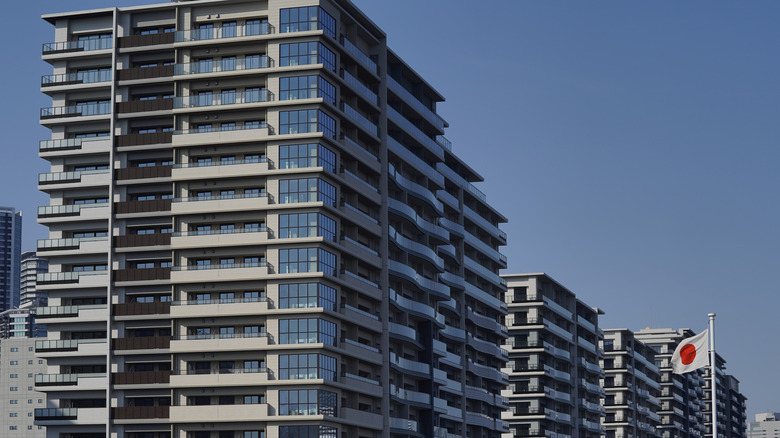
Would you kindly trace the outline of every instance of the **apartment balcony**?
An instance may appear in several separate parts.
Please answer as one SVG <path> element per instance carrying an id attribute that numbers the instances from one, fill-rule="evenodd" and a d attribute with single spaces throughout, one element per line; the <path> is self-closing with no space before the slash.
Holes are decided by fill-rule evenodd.
<path id="1" fill-rule="evenodd" d="M 124 49 L 138 47 L 173 44 L 175 39 L 173 32 L 166 32 L 162 33 L 145 35 L 133 35 L 118 38 L 118 45 L 120 49 Z"/>
<path id="2" fill-rule="evenodd" d="M 111 175 L 109 169 L 99 169 L 97 170 L 61 172 L 41 173 L 38 176 L 38 190 L 46 192 L 71 188 L 106 187 L 111 184 Z"/>
<path id="3" fill-rule="evenodd" d="M 505 245 L 506 243 L 506 233 L 502 231 L 498 228 L 498 224 L 494 224 L 486 219 L 481 215 L 469 207 L 464 205 L 464 215 L 465 217 L 481 227 L 482 229 L 496 238 Z"/>
<path id="4" fill-rule="evenodd" d="M 36 320 L 43 324 L 52 325 L 63 323 L 73 323 L 76 317 L 79 323 L 100 322 L 106 321 L 108 317 L 107 304 L 96 304 L 94 305 L 66 306 L 44 307 L 38 307 L 36 310 Z"/>
<path id="5" fill-rule="evenodd" d="M 241 126 L 217 126 L 205 128 L 199 127 L 190 129 L 178 130 L 174 132 L 173 145 L 177 147 L 188 146 L 208 146 L 216 144 L 238 143 L 255 142 L 262 141 L 273 134 L 273 128 L 264 122 L 257 125 Z"/>
<path id="6" fill-rule="evenodd" d="M 121 147 L 157 145 L 172 144 L 172 131 L 166 132 L 145 133 L 118 135 L 116 137 L 116 146 Z"/>
<path id="7" fill-rule="evenodd" d="M 104 118 L 111 114 L 111 102 L 99 102 L 101 103 L 80 104 L 64 106 L 40 108 L 40 114 L 41 123 L 45 124 L 55 120 L 67 119 L 77 117 L 92 117 L 88 120 Z"/>
<path id="8" fill-rule="evenodd" d="M 128 68 L 118 71 L 118 81 L 136 81 L 143 80 L 147 82 L 158 79 L 169 80 L 173 78 L 175 69 L 174 65 L 164 65 L 160 66 Z"/>
<path id="9" fill-rule="evenodd" d="M 270 301 L 265 298 L 249 298 L 245 299 L 228 299 L 177 301 L 172 303 L 170 314 L 172 319 L 183 318 L 207 318 L 216 315 L 234 317 L 264 314 L 272 307 Z"/>
<path id="10" fill-rule="evenodd" d="M 178 424 L 181 423 L 197 423 L 258 422 L 273 421 L 278 418 L 269 414 L 269 404 L 241 404 L 239 405 L 215 405 L 193 406 L 170 406 L 170 422 Z M 306 416 L 307 420 L 312 418 L 310 416 Z M 291 417 L 291 420 L 296 420 L 296 417 Z"/>
<path id="11" fill-rule="evenodd" d="M 339 346 L 344 352 L 346 354 L 374 364 L 382 364 L 382 354 L 380 353 L 378 348 L 373 346 L 364 344 L 360 342 L 347 338 L 342 338 Z"/>
<path id="12" fill-rule="evenodd" d="M 477 325 L 497 334 L 504 337 L 508 336 L 508 330 L 506 326 L 502 324 L 495 318 L 490 318 L 474 311 L 471 307 L 467 306 L 467 318 L 469 319 Z"/>
<path id="13" fill-rule="evenodd" d="M 145 337 L 132 337 L 116 338 L 112 339 L 113 350 L 117 351 L 137 351 L 133 354 L 138 354 L 137 350 L 166 350 L 170 348 L 171 342 L 171 338 L 168 336 L 147 336 Z M 159 353 L 163 353 L 160 351 L 156 352 Z"/>
<path id="14" fill-rule="evenodd" d="M 406 313 L 427 319 L 433 322 L 443 328 L 445 325 L 444 320 L 445 320 L 444 316 L 440 314 L 432 307 L 403 296 L 398 294 L 395 290 L 391 289 L 390 292 L 390 299 L 391 303 Z"/>
<path id="15" fill-rule="evenodd" d="M 104 86 L 109 86 L 112 79 L 112 72 L 109 70 L 102 70 L 98 71 L 91 71 L 61 74 L 45 75 L 41 77 L 41 87 L 47 89 L 55 87 L 64 86 L 89 85 L 98 84 Z"/>
<path id="16" fill-rule="evenodd" d="M 175 64 L 173 72 L 174 76 L 188 76 L 188 79 L 193 78 L 211 79 L 213 77 L 218 77 L 251 74 L 255 74 L 257 70 L 267 69 L 275 67 L 275 63 L 273 59 L 264 55 L 257 58 L 232 60 L 231 62 L 224 62 L 202 61 L 189 63 Z"/>
<path id="17" fill-rule="evenodd" d="M 107 51 L 113 48 L 113 42 L 112 38 L 100 38 L 96 39 L 45 43 L 42 48 L 42 55 L 48 55 L 61 54 L 65 53 L 70 54 L 81 52 L 90 52 Z"/>
<path id="18" fill-rule="evenodd" d="M 214 179 L 248 177 L 252 177 L 266 173 L 273 167 L 267 158 L 263 157 L 255 159 L 237 160 L 206 162 L 192 162 L 177 164 L 173 166 L 172 177 L 173 181 L 182 181 L 206 179 L 210 180 Z"/>
<path id="19" fill-rule="evenodd" d="M 440 273 L 445 271 L 443 259 L 437 255 L 435 250 L 412 239 L 410 239 L 397 232 L 392 226 L 388 226 L 389 239 L 402 249 L 431 263 Z"/>
<path id="20" fill-rule="evenodd" d="M 356 256 L 360 259 L 377 267 L 381 266 L 380 255 L 378 251 L 365 244 L 360 242 L 345 235 L 341 235 L 340 244 L 344 247 L 346 251 Z"/>
<path id="21" fill-rule="evenodd" d="M 345 70 L 342 70 L 340 74 L 342 78 L 356 93 L 374 105 L 378 107 L 379 101 L 377 94 L 356 77 Z"/>
<path id="22" fill-rule="evenodd" d="M 497 431 L 502 432 L 508 432 L 508 423 L 499 419 L 481 413 L 471 412 L 466 411 L 466 422 L 469 424 L 487 428 Z"/>
<path id="23" fill-rule="evenodd" d="M 404 389 L 391 384 L 390 387 L 390 396 L 404 404 L 421 407 L 428 407 L 431 403 L 431 395 L 429 394 L 411 390 Z"/>
<path id="24" fill-rule="evenodd" d="M 157 268 L 145 268 L 141 269 L 133 268 L 122 269 L 114 271 L 114 281 L 118 283 L 123 282 L 158 281 L 165 281 L 171 278 L 171 267 L 159 267 Z"/>
<path id="25" fill-rule="evenodd" d="M 220 352 L 265 350 L 270 345 L 274 344 L 272 336 L 266 332 L 259 332 L 255 333 L 221 333 L 202 335 L 181 335 L 173 338 L 171 342 L 171 353 L 198 353 L 206 351 L 215 353 Z"/>
<path id="26" fill-rule="evenodd" d="M 116 215 L 125 214 L 154 213 L 165 214 L 171 212 L 171 199 L 154 199 L 152 200 L 140 200 L 116 202 L 114 205 L 114 211 Z"/>
<path id="27" fill-rule="evenodd" d="M 467 370 L 481 377 L 488 379 L 494 380 L 500 382 L 507 383 L 509 378 L 507 374 L 500 371 L 496 368 L 484 365 L 468 360 Z"/>
<path id="28" fill-rule="evenodd" d="M 35 375 L 35 384 L 36 390 L 41 391 L 46 389 L 43 388 L 48 388 L 52 391 L 105 391 L 108 385 L 107 373 L 83 373 L 81 374 L 39 374 Z"/>
<path id="29" fill-rule="evenodd" d="M 108 237 L 87 237 L 83 238 L 51 239 L 37 240 L 37 251 L 39 255 L 47 257 L 69 255 L 106 254 L 109 250 Z"/>
<path id="30" fill-rule="evenodd" d="M 253 228 L 221 229 L 209 230 L 173 232 L 171 240 L 171 245 L 172 249 L 184 249 L 205 248 L 226 247 L 256 245 L 268 245 L 272 239 L 273 235 L 272 231 L 264 227 L 262 228 Z"/>
<path id="31" fill-rule="evenodd" d="M 156 233 L 152 234 L 137 234 L 114 236 L 114 246 L 117 248 L 126 248 L 149 247 L 167 246 L 171 244 L 171 233 Z"/>
<path id="32" fill-rule="evenodd" d="M 497 298 L 491 294 L 484 291 L 471 284 L 472 283 L 465 282 L 464 285 L 466 294 L 467 294 L 481 301 L 482 303 L 490 306 L 494 309 L 504 313 L 506 312 L 508 307 L 506 303 L 501 299 Z"/>
<path id="33" fill-rule="evenodd" d="M 94 204 L 62 205 L 49 205 L 38 207 L 38 223 L 43 224 L 49 224 L 67 222 L 97 220 L 102 220 L 107 221 L 109 213 L 108 203 L 96 203 Z"/>
<path id="34" fill-rule="evenodd" d="M 406 433 L 411 433 L 417 436 L 418 429 L 418 425 L 417 421 L 400 418 L 389 417 L 389 427 L 392 433 L 399 433 L 403 434 Z M 381 421 L 376 424 L 381 424 Z"/>
<path id="35" fill-rule="evenodd" d="M 480 253 L 488 257 L 497 264 L 499 269 L 506 269 L 507 265 L 507 259 L 505 255 L 500 253 L 499 251 L 486 243 L 481 239 L 468 232 L 465 235 L 466 243 L 480 251 Z"/>
<path id="36" fill-rule="evenodd" d="M 444 154 L 445 146 L 429 136 L 400 113 L 400 112 L 389 106 L 387 108 L 387 115 L 388 119 L 400 128 L 410 137 L 423 146 L 436 157 L 443 160 L 444 158 Z"/>
<path id="37" fill-rule="evenodd" d="M 164 371 L 149 371 L 139 372 L 131 371 L 112 373 L 111 378 L 111 383 L 114 385 L 157 385 L 168 384 L 171 379 L 171 371 L 168 370 Z"/>
<path id="38" fill-rule="evenodd" d="M 348 39 L 342 36 L 340 39 L 341 44 L 344 48 L 345 52 L 349 54 L 358 61 L 358 63 L 374 75 L 378 75 L 378 67 L 376 62 L 352 42 Z"/>
<path id="39" fill-rule="evenodd" d="M 175 37 L 174 41 L 178 43 L 229 39 L 262 36 L 269 35 L 275 33 L 275 27 L 267 22 L 257 22 L 252 24 L 223 27 L 192 29 L 183 30 L 175 32 Z"/>
<path id="40" fill-rule="evenodd" d="M 145 303 L 133 302 L 131 303 L 121 303 L 112 305 L 113 314 L 115 317 L 132 316 L 170 315 L 171 303 L 169 302 L 153 302 Z M 166 268 L 157 268 L 161 270 Z M 147 270 L 138 270 L 142 272 Z"/>
<path id="41" fill-rule="evenodd" d="M 346 217 L 351 221 L 362 227 L 372 231 L 376 234 L 382 234 L 379 225 L 379 221 L 369 214 L 350 204 L 343 201 L 339 208 Z"/>
<path id="42" fill-rule="evenodd" d="M 106 136 L 100 137 L 78 138 L 71 138 L 51 140 L 41 140 L 39 143 L 39 157 L 44 158 L 65 154 L 70 155 L 96 154 L 103 153 L 108 154 L 111 149 L 111 142 L 110 137 Z"/>
<path id="43" fill-rule="evenodd" d="M 487 268 L 478 262 L 479 261 L 474 260 L 467 256 L 463 256 L 464 267 L 479 275 L 490 282 L 494 285 L 498 287 L 506 287 L 506 280 L 500 277 L 496 270 L 491 269 Z"/>
<path id="44" fill-rule="evenodd" d="M 366 146 L 362 145 L 346 136 L 342 135 L 340 139 L 344 149 L 357 158 L 373 170 L 378 172 L 380 169 L 379 159 L 375 152 L 370 151 Z"/>
<path id="45" fill-rule="evenodd" d="M 163 419 L 167 420 L 169 417 L 169 406 L 124 406 L 120 407 L 111 407 L 111 413 L 113 420 L 140 420 Z"/>
<path id="46" fill-rule="evenodd" d="M 172 267 L 171 278 L 171 283 L 179 284 L 184 283 L 216 282 L 225 281 L 251 281 L 266 278 L 272 272 L 269 266 L 266 262 L 252 262 L 250 263 L 230 263 L 210 265 L 198 265 L 178 266 Z"/>
<path id="47" fill-rule="evenodd" d="M 389 163 L 389 171 L 390 179 L 396 183 L 401 188 L 407 191 L 411 195 L 425 202 L 429 205 L 438 213 L 444 215 L 443 205 L 430 190 L 423 186 L 414 182 L 411 180 L 396 172 L 394 166 Z"/>
<path id="48" fill-rule="evenodd" d="M 53 272 L 37 274 L 37 284 L 39 288 L 48 290 L 55 289 L 65 289 L 91 287 L 97 287 L 104 288 L 108 286 L 108 271 L 86 271 L 84 272 Z"/>
<path id="49" fill-rule="evenodd" d="M 170 387 L 176 389 L 191 388 L 247 387 L 269 385 L 274 379 L 270 372 L 264 368 L 251 368 L 245 369 L 239 368 L 235 369 L 213 370 L 204 370 L 174 371 L 170 377 Z"/>
<path id="50" fill-rule="evenodd" d="M 115 170 L 115 178 L 120 181 L 146 179 L 144 180 L 159 178 L 167 178 L 171 177 L 172 171 L 172 165 L 155 165 L 157 166 L 136 167 L 120 168 Z"/>
<path id="51" fill-rule="evenodd" d="M 100 408 L 36 408 L 34 412 L 34 417 L 36 424 L 44 426 L 64 426 L 105 425 L 108 421 L 108 408 L 104 407 Z"/>
<path id="52" fill-rule="evenodd" d="M 467 335 L 467 345 L 478 351 L 491 356 L 498 358 L 508 358 L 508 352 L 495 344 L 475 337 L 469 332 Z"/>
<path id="53" fill-rule="evenodd" d="M 379 136 L 379 129 L 376 124 L 356 109 L 345 102 L 341 102 L 340 109 L 341 107 L 342 112 L 358 126 L 368 133 L 378 138 Z"/>
<path id="54" fill-rule="evenodd" d="M 353 272 L 343 269 L 338 278 L 345 284 L 354 290 L 358 290 L 376 299 L 381 299 L 382 295 L 381 288 L 377 282 Z"/>
<path id="55" fill-rule="evenodd" d="M 35 346 L 35 352 L 44 358 L 63 357 L 86 356 L 105 356 L 107 352 L 107 341 L 104 337 L 103 339 L 77 339 L 55 340 L 44 340 L 36 341 Z"/>
<path id="56" fill-rule="evenodd" d="M 174 103 L 174 99 L 170 98 L 159 98 L 161 99 L 138 100 L 134 100 L 123 102 L 118 102 L 116 105 L 116 110 L 118 114 L 126 114 L 144 112 L 169 111 L 173 109 Z"/>
<path id="57" fill-rule="evenodd" d="M 506 397 L 491 392 L 483 388 L 469 385 L 465 385 L 466 397 L 473 399 L 480 400 L 489 404 L 498 405 L 506 405 L 508 401 Z"/>
<path id="58" fill-rule="evenodd" d="M 216 109 L 234 109 L 238 106 L 266 103 L 274 101 L 274 94 L 270 91 L 266 89 L 247 92 L 238 92 L 194 95 L 178 97 L 174 98 L 173 108 L 177 110 L 190 110 L 201 111 L 205 110 L 212 111 Z M 177 111 L 178 114 L 186 111 Z"/>
<path id="59" fill-rule="evenodd" d="M 405 279 L 417 285 L 422 290 L 435 295 L 443 299 L 450 299 L 450 288 L 447 286 L 434 280 L 427 278 L 419 274 L 412 268 L 402 263 L 393 260 L 389 260 L 389 269 L 391 274 Z"/>
<path id="60" fill-rule="evenodd" d="M 426 106 L 414 96 L 392 77 L 388 76 L 387 79 L 387 85 L 390 90 L 398 96 L 403 99 L 405 103 L 424 118 L 441 132 L 443 132 L 445 127 L 447 126 L 445 121 L 437 114 Z"/>

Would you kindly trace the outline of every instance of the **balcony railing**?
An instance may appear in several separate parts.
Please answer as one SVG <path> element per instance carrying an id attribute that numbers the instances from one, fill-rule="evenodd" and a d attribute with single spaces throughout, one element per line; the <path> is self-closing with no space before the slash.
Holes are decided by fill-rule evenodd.
<path id="1" fill-rule="evenodd" d="M 272 336 L 266 332 L 250 332 L 248 333 L 218 333 L 198 334 L 182 335 L 173 337 L 174 340 L 195 340 L 218 339 L 237 339 L 260 338 L 272 338 Z"/>
<path id="2" fill-rule="evenodd" d="M 261 193 L 232 194 L 211 195 L 203 196 L 195 196 L 175 198 L 173 200 L 174 203 L 207 201 L 216 201 L 238 199 L 263 198 L 270 198 L 270 196 L 266 191 Z"/>
<path id="3" fill-rule="evenodd" d="M 101 102 L 99 103 L 81 104 L 57 107 L 51 107 L 41 108 L 40 113 L 40 119 L 47 119 L 83 116 L 106 115 L 111 113 L 111 102 Z"/>
<path id="4" fill-rule="evenodd" d="M 41 239 L 37 241 L 37 251 L 67 250 L 68 249 L 79 249 L 81 242 L 94 242 L 107 241 L 108 237 L 104 236 L 105 237 L 91 237 L 77 238 L 55 239 Z"/>
<path id="5" fill-rule="evenodd" d="M 254 36 L 273 34 L 276 28 L 268 22 L 237 26 L 228 26 L 193 29 L 177 31 L 175 35 L 175 42 L 201 41 L 205 40 L 220 39 Z"/>
<path id="6" fill-rule="evenodd" d="M 154 268 L 147 268 L 143 269 L 133 268 L 114 270 L 114 281 L 120 282 L 129 281 L 145 281 L 166 280 L 170 279 L 171 267 L 158 267 Z"/>
<path id="7" fill-rule="evenodd" d="M 104 174 L 109 173 L 109 169 L 96 169 L 98 170 L 80 171 L 60 172 L 44 173 L 40 173 L 38 179 L 38 184 L 41 185 L 51 184 L 70 183 L 80 182 L 83 175 L 87 175 Z"/>
<path id="8" fill-rule="evenodd" d="M 116 138 L 116 145 L 120 147 L 127 146 L 147 145 L 156 144 L 168 144 L 172 143 L 172 131 L 165 132 L 141 133 L 118 135 Z"/>
<path id="9" fill-rule="evenodd" d="M 81 310 L 98 309 L 107 309 L 107 304 L 95 304 L 93 305 L 60 306 L 46 307 L 40 307 L 36 308 L 36 317 L 39 319 L 63 317 L 71 317 L 78 316 Z"/>
<path id="10" fill-rule="evenodd" d="M 83 142 L 107 139 L 108 135 L 104 137 L 76 138 L 71 138 L 52 140 L 43 140 L 39 141 L 39 152 L 46 152 L 66 150 L 81 150 Z"/>
<path id="11" fill-rule="evenodd" d="M 255 58 L 245 58 L 227 61 L 226 60 L 218 61 L 202 61 L 190 63 L 176 64 L 174 68 L 173 74 L 178 75 L 201 74 L 223 72 L 249 70 L 268 68 L 274 67 L 274 60 L 266 55 Z"/>
<path id="12" fill-rule="evenodd" d="M 207 133 L 226 132 L 259 129 L 268 129 L 269 134 L 273 134 L 273 128 L 264 121 L 258 124 L 235 126 L 237 125 L 223 126 L 219 126 L 199 127 L 174 131 L 174 135 L 202 134 Z"/>
<path id="13" fill-rule="evenodd" d="M 174 67 L 173 63 L 168 65 L 162 65 L 146 67 L 142 67 L 126 68 L 118 71 L 118 77 L 119 81 L 147 79 L 162 78 L 171 78 L 174 74 Z"/>
<path id="14" fill-rule="evenodd" d="M 123 102 L 118 102 L 116 106 L 117 112 L 120 114 L 142 112 L 159 111 L 164 111 L 173 109 L 173 98 L 160 98 L 158 99 L 138 100 L 134 100 Z"/>
<path id="15" fill-rule="evenodd" d="M 69 85 L 93 83 L 108 82 L 112 80 L 112 74 L 111 70 L 102 70 L 98 71 L 92 71 L 61 74 L 44 75 L 41 79 L 41 87 L 63 85 Z"/>
<path id="16" fill-rule="evenodd" d="M 35 386 L 64 386 L 77 385 L 79 378 L 97 378 L 106 377 L 107 373 L 84 373 L 80 374 L 39 374 L 35 375 Z"/>
<path id="17" fill-rule="evenodd" d="M 271 298 L 263 297 L 246 297 L 244 298 L 231 298 L 209 299 L 200 299 L 181 301 L 176 301 L 172 302 L 172 306 L 201 305 L 211 305 L 252 303 L 263 302 L 272 302 Z"/>
<path id="18" fill-rule="evenodd" d="M 184 108 L 192 108 L 216 106 L 254 103 L 269 102 L 274 100 L 274 93 L 265 89 L 255 91 L 224 93 L 175 97 L 173 107 L 177 109 Z"/>
<path id="19" fill-rule="evenodd" d="M 364 84 L 358 79 L 347 71 L 342 69 L 341 76 L 347 84 L 359 92 L 359 94 L 365 98 L 370 102 L 378 106 L 378 98 L 377 94 Z"/>
<path id="20" fill-rule="evenodd" d="M 242 234 L 245 233 L 268 232 L 270 230 L 264 226 L 260 227 L 252 228 L 239 228 L 223 229 L 201 230 L 197 230 L 181 231 L 172 233 L 173 237 L 195 236 L 214 235 Z"/>
<path id="21" fill-rule="evenodd" d="M 35 341 L 35 352 L 77 351 L 80 344 L 88 344 L 105 343 L 108 341 L 104 338 L 99 338 L 97 339 L 77 339 L 55 340 L 47 340 Z"/>
<path id="22" fill-rule="evenodd" d="M 133 302 L 131 303 L 119 303 L 113 305 L 113 312 L 115 316 L 138 315 L 165 315 L 170 314 L 171 302 L 153 302 L 145 303 Z"/>
<path id="23" fill-rule="evenodd" d="M 239 160 L 226 160 L 202 162 L 192 161 L 192 162 L 176 164 L 172 167 L 176 169 L 181 168 L 194 168 L 203 167 L 224 166 L 246 164 L 266 163 L 270 163 L 272 161 L 264 157 L 257 157 L 259 158 L 254 158 Z"/>
<path id="24" fill-rule="evenodd" d="M 171 210 L 171 199 L 154 199 L 150 200 L 138 200 L 117 202 L 114 206 L 115 214 L 130 214 L 137 213 L 160 212 L 167 212 Z"/>
<path id="25" fill-rule="evenodd" d="M 99 38 L 95 39 L 81 40 L 75 41 L 57 42 L 47 43 L 43 44 L 42 51 L 42 55 L 58 53 L 101 50 L 110 49 L 113 47 L 113 42 L 112 38 Z"/>
<path id="26" fill-rule="evenodd" d="M 74 420 L 78 418 L 78 408 L 36 408 L 34 412 L 34 416 L 35 420 Z"/>
<path id="27" fill-rule="evenodd" d="M 171 371 L 146 371 L 142 372 L 129 371 L 125 372 L 112 373 L 112 383 L 116 385 L 149 384 L 159 384 L 169 383 L 171 374 Z"/>
<path id="28" fill-rule="evenodd" d="M 342 111 L 359 126 L 375 136 L 379 136 L 379 131 L 377 125 L 375 124 L 366 117 L 345 102 L 342 102 L 341 107 Z"/>
<path id="29" fill-rule="evenodd" d="M 159 178 L 170 177 L 172 166 L 170 165 L 156 165 L 158 166 L 136 167 L 132 167 L 116 169 L 115 176 L 117 180 L 143 179 L 152 178 Z"/>
<path id="30" fill-rule="evenodd" d="M 170 336 L 150 336 L 148 337 L 131 337 L 112 339 L 113 349 L 116 350 L 127 350 L 150 349 L 168 349 L 170 346 Z"/>
<path id="31" fill-rule="evenodd" d="M 261 267 L 267 267 L 268 263 L 263 261 L 261 262 L 239 263 L 222 263 L 210 265 L 197 265 L 175 266 L 171 269 L 174 271 L 192 271 L 203 270 L 226 269 L 254 268 Z"/>
<path id="32" fill-rule="evenodd" d="M 123 248 L 128 247 L 156 246 L 165 245 L 170 245 L 171 233 L 155 233 L 153 234 L 142 234 L 122 235 L 114 237 L 114 246 Z"/>
<path id="33" fill-rule="evenodd" d="M 76 283 L 78 282 L 81 276 L 96 275 L 106 274 L 107 270 L 98 270 L 96 271 L 66 272 L 41 273 L 37 274 L 36 280 L 38 284 L 53 284 Z"/>
<path id="34" fill-rule="evenodd" d="M 150 419 L 169 418 L 169 406 L 126 406 L 122 407 L 113 407 L 111 410 L 113 419 L 125 419 L 129 420 L 140 419 Z"/>
<path id="35" fill-rule="evenodd" d="M 125 48 L 138 47 L 162 44 L 172 44 L 174 41 L 174 32 L 164 32 L 162 33 L 143 35 L 132 35 L 118 38 L 119 48 Z"/>

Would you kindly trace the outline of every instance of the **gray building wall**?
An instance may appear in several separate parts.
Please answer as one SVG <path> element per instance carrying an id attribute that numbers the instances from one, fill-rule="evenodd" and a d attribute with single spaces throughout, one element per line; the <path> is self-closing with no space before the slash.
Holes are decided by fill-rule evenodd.
<path id="1" fill-rule="evenodd" d="M 34 409 L 46 407 L 46 395 L 35 390 L 35 375 L 44 373 L 46 369 L 45 360 L 36 358 L 34 351 L 35 340 L 31 338 L 0 339 L 0 420 L 0 438 L 29 438 L 45 436 L 45 428 L 34 425 Z"/>

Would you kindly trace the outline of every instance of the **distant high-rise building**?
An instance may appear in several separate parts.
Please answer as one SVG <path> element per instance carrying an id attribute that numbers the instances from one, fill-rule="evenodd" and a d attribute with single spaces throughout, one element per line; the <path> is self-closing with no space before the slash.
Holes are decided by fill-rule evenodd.
<path id="1" fill-rule="evenodd" d="M 601 381 L 606 393 L 603 402 L 606 412 L 604 423 L 607 438 L 651 438 L 660 436 L 657 426 L 662 422 L 657 412 L 661 409 L 660 399 L 660 369 L 655 363 L 655 351 L 635 338 L 633 332 L 627 329 L 605 329 L 602 344 L 604 355 L 601 364 L 606 376 Z"/>
<path id="2" fill-rule="evenodd" d="M 48 381 L 46 373 L 47 368 L 45 360 L 35 357 L 34 349 L 35 339 L 21 337 L 0 340 L 0 407 L 0 438 L 41 438 L 46 436 L 45 428 L 34 424 L 34 413 L 36 409 L 46 408 L 46 395 L 38 389 Z"/>
<path id="3" fill-rule="evenodd" d="M 22 239 L 22 212 L 16 212 L 14 208 L 10 207 L 0 207 L 0 312 L 18 307 L 19 303 L 20 273 L 20 267 Z"/>
<path id="4" fill-rule="evenodd" d="M 733 376 L 726 374 L 726 361 L 720 354 L 716 353 L 716 400 L 718 423 L 718 438 L 746 438 L 747 430 L 746 397 L 739 391 L 739 381 Z M 710 367 L 702 368 L 702 373 L 705 379 L 704 398 L 706 406 L 705 415 L 705 437 L 712 438 L 711 421 L 711 401 L 712 393 L 711 389 Z"/>
<path id="5" fill-rule="evenodd" d="M 48 293 L 49 305 L 37 317 L 49 328 L 49 339 L 37 342 L 37 354 L 50 359 L 50 372 L 63 376 L 48 386 L 50 408 L 35 415 L 51 437 L 253 438 L 266 437 L 445 437 L 498 438 L 508 430 L 499 416 L 506 405 L 500 394 L 506 386 L 503 320 L 505 283 L 497 272 L 505 268 L 503 218 L 474 184 L 483 178 L 456 154 L 444 135 L 447 124 L 436 112 L 443 97 L 404 60 L 388 48 L 386 34 L 349 0 L 199 0 L 52 14 L 44 17 L 52 26 L 52 41 L 41 48 L 48 69 L 40 84 L 52 103 L 41 111 L 41 123 L 51 131 L 38 150 L 51 167 L 37 180 L 50 201 L 38 211 L 38 221 L 49 227 L 49 236 L 37 248 L 49 260 L 50 272 L 38 275 L 38 288 Z M 591 331 L 589 364 L 596 367 L 596 326 L 583 322 Z M 585 427 L 598 431 L 598 417 L 590 417 Z"/>
<path id="6" fill-rule="evenodd" d="M 767 413 L 763 413 L 755 414 L 754 421 L 750 422 L 747 434 L 749 438 L 780 438 L 780 413 L 769 412 Z"/>
<path id="7" fill-rule="evenodd" d="M 27 251 L 22 254 L 21 259 L 20 294 L 20 308 L 39 307 L 47 305 L 47 295 L 37 289 L 37 274 L 48 272 L 48 260 L 38 256 L 35 251 Z"/>
<path id="8" fill-rule="evenodd" d="M 547 275 L 542 273 L 503 275 L 508 287 L 505 301 L 508 306 L 506 321 L 509 335 L 505 348 L 509 350 L 509 361 L 504 371 L 509 374 L 510 387 L 502 393 L 508 398 L 510 409 L 501 417 L 508 422 L 513 437 L 563 437 L 597 438 L 606 433 L 601 424 L 605 414 L 600 399 L 605 395 L 599 381 L 605 376 L 598 362 L 604 356 L 598 344 L 604 335 L 597 324 L 601 311 L 588 305 L 576 298 L 575 294 Z"/>

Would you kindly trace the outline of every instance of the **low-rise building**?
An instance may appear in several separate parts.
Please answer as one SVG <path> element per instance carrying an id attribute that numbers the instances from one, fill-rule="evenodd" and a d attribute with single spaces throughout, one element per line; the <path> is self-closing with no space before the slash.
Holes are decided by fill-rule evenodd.
<path id="1" fill-rule="evenodd" d="M 0 438 L 36 438 L 45 436 L 45 428 L 34 425 L 34 410 L 46 407 L 46 398 L 44 393 L 36 391 L 36 376 L 45 374 L 46 366 L 45 361 L 35 357 L 35 339 L 29 338 L 11 338 L 0 340 L 0 419 Z"/>

